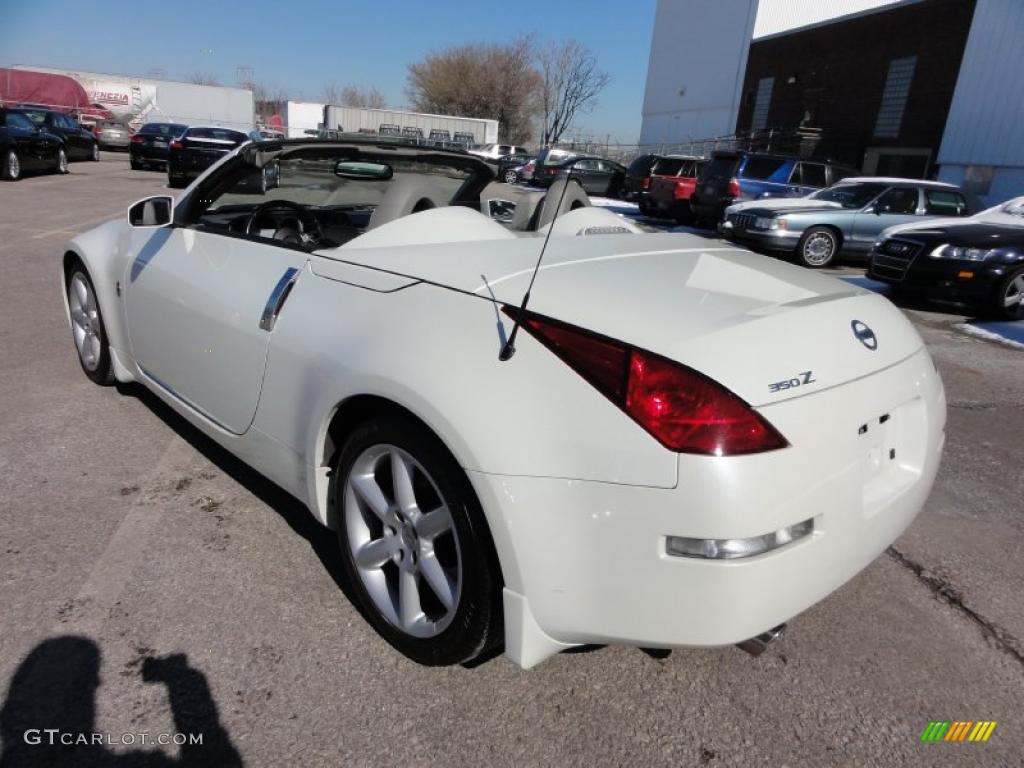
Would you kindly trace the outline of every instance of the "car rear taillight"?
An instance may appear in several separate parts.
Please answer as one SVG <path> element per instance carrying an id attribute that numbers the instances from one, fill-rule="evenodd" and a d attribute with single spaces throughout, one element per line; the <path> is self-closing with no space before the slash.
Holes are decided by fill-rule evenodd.
<path id="1" fill-rule="evenodd" d="M 183 144 L 181 140 L 175 139 L 170 142 L 169 147 L 171 149 L 179 150 L 183 149 Z"/>
<path id="2" fill-rule="evenodd" d="M 145 140 L 143 136 L 139 135 L 136 135 L 131 138 L 130 143 L 133 144 L 142 144 Z"/>
<path id="3" fill-rule="evenodd" d="M 737 178 L 734 177 L 730 179 L 728 189 L 728 195 L 734 198 L 739 197 L 740 193 L 740 188 L 739 183 Z"/>
<path id="4" fill-rule="evenodd" d="M 648 175 L 648 177 L 644 177 L 641 181 L 641 188 L 646 190 L 650 188 L 651 183 L 651 179 Z"/>
<path id="5" fill-rule="evenodd" d="M 750 454 L 786 447 L 788 443 L 776 429 L 740 398 L 721 385 L 693 369 L 642 349 L 542 316 L 527 312 L 521 326 L 667 448 L 675 452 L 722 456 Z M 512 318 L 519 315 L 518 307 L 504 306 L 503 311 Z"/>
<path id="6" fill-rule="evenodd" d="M 674 189 L 674 197 L 677 199 L 687 199 L 692 193 L 692 189 L 687 183 L 676 183 Z"/>

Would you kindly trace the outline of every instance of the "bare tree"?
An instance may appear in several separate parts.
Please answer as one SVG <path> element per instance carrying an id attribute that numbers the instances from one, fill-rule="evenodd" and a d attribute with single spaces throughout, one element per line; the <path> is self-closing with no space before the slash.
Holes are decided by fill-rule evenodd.
<path id="1" fill-rule="evenodd" d="M 322 88 L 321 99 L 328 104 L 350 107 L 383 109 L 387 107 L 385 96 L 379 89 L 374 86 L 365 87 L 352 84 L 340 86 L 333 79 Z"/>
<path id="2" fill-rule="evenodd" d="M 504 142 L 520 143 L 527 141 L 533 135 L 533 120 L 537 113 L 540 77 L 533 65 L 533 46 L 530 38 L 523 37 L 506 44 L 473 44 L 458 46 L 429 54 L 421 61 L 408 66 L 407 94 L 414 109 L 433 113 L 498 120 Z"/>
<path id="3" fill-rule="evenodd" d="M 339 105 L 349 107 L 381 109 L 387 108 L 386 101 L 382 92 L 374 86 L 363 87 L 350 84 L 342 88 Z"/>
<path id="4" fill-rule="evenodd" d="M 595 106 L 599 93 L 607 86 L 611 79 L 609 75 L 598 68 L 596 59 L 585 45 L 574 39 L 558 43 L 553 43 L 542 49 L 538 57 L 541 80 L 541 97 L 543 118 L 542 145 L 549 146 L 556 143 L 571 125 L 578 114 L 589 112 Z"/>
<path id="5" fill-rule="evenodd" d="M 215 73 L 195 71 L 187 76 L 187 81 L 194 84 L 217 86 L 220 85 L 219 78 Z"/>

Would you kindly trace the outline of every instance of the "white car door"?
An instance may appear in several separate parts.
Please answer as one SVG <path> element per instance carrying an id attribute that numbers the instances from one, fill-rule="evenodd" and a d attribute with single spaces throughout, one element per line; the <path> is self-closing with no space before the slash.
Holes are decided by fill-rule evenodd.
<path id="1" fill-rule="evenodd" d="M 139 239 L 136 259 L 130 264 L 124 282 L 129 336 L 134 358 L 147 378 L 232 434 L 243 434 L 251 424 L 258 404 L 272 324 L 307 260 L 306 253 L 295 249 L 189 227 L 168 227 L 155 230 L 137 230 L 133 236 Z"/>

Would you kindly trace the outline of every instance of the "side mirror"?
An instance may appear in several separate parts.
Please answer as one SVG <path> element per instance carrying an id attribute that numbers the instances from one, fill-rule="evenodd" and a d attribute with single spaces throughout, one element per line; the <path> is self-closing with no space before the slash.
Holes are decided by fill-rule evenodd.
<path id="1" fill-rule="evenodd" d="M 128 208 L 128 221 L 131 227 L 161 227 L 170 223 L 173 206 L 173 198 L 169 196 L 156 196 L 139 201 Z"/>

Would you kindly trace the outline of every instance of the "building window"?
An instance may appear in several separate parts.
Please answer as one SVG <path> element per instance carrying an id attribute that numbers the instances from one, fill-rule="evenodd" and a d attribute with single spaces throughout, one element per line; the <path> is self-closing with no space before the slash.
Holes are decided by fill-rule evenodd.
<path id="1" fill-rule="evenodd" d="M 912 56 L 891 60 L 873 136 L 881 138 L 894 138 L 898 137 L 906 103 L 914 73 L 917 56 Z"/>
<path id="2" fill-rule="evenodd" d="M 752 119 L 752 129 L 756 130 L 765 128 L 767 124 L 768 114 L 772 93 L 774 78 L 768 77 L 766 78 L 761 78 L 758 83 Z"/>

